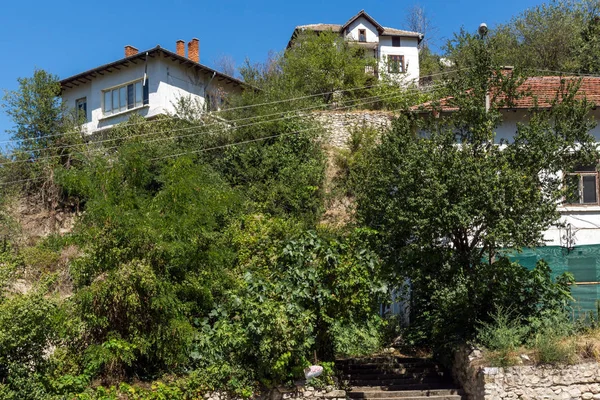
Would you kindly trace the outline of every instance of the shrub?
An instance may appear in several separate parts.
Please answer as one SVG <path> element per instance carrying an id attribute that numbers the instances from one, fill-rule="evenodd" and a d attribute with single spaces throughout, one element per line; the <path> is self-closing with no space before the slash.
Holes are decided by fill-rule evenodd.
<path id="1" fill-rule="evenodd" d="M 336 320 L 333 324 L 331 330 L 335 355 L 337 356 L 350 357 L 362 356 L 374 353 L 379 350 L 384 346 L 383 335 L 385 325 L 385 321 L 380 316 L 374 316 L 364 322 L 359 322 Z"/>
<path id="2" fill-rule="evenodd" d="M 516 315 L 505 309 L 499 308 L 496 313 L 492 316 L 490 322 L 482 322 L 477 332 L 477 341 L 491 351 L 488 358 L 495 366 L 505 366 L 514 365 L 517 360 L 514 353 L 523 342 L 528 330 L 527 326 L 523 325 L 520 316 Z"/>

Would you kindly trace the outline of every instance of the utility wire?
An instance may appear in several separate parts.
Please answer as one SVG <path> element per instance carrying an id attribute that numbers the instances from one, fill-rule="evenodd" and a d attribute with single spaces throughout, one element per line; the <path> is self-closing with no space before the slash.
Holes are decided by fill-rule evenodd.
<path id="1" fill-rule="evenodd" d="M 280 100 L 235 107 L 219 110 L 211 111 L 208 115 L 219 113 L 264 106 L 284 103 L 327 95 L 342 92 L 349 92 L 389 85 L 386 83 L 380 83 L 378 84 L 352 88 L 348 89 L 343 89 L 310 95 L 296 97 Z M 117 125 L 120 127 L 125 127 L 162 121 L 170 119 L 178 119 L 178 116 L 174 115 L 175 116 L 168 116 L 158 119 L 140 122 L 133 122 L 129 124 Z M 86 133 L 79 130 L 73 130 L 71 131 L 48 135 L 44 135 L 44 139 L 47 138 L 63 136 L 71 134 L 81 134 Z M 467 69 L 468 67 L 461 68 L 420 77 L 419 79 L 427 78 L 449 74 Z M 20 143 L 37 140 L 39 138 L 28 138 L 24 139 L 11 139 L 3 141 L 0 141 L 0 144 Z M 403 90 L 411 90 L 409 88 Z"/>
<path id="2" fill-rule="evenodd" d="M 154 132 L 137 135 L 133 135 L 125 138 L 116 138 L 103 140 L 95 142 L 88 143 L 94 146 L 94 144 L 119 140 L 143 137 L 154 135 L 193 130 L 198 129 L 205 126 L 193 126 L 190 127 L 168 130 Z M 364 99 L 374 99 L 370 101 L 362 101 L 363 99 L 357 99 L 356 103 L 336 108 L 337 111 L 363 105 L 375 103 L 385 99 L 390 99 L 399 97 L 405 94 L 406 90 L 402 92 L 394 94 L 390 94 L 382 96 L 372 96 Z M 276 118 L 230 127 L 228 129 L 233 130 L 273 122 L 302 117 L 302 115 L 294 114 Z M 141 142 L 144 143 L 150 143 L 158 141 L 176 139 L 200 135 L 205 135 L 222 132 L 219 130 L 213 131 L 201 132 L 187 135 L 171 136 L 162 137 L 157 139 Z M 59 154 L 40 158 L 33 160 L 22 160 L 10 161 L 0 164 L 0 167 L 15 164 L 38 162 L 45 161 L 56 158 L 64 157 L 64 155 Z M 54 147 L 50 147 L 40 150 L 56 150 L 80 146 L 85 144 L 74 144 L 64 146 Z M 100 152 L 117 149 L 118 146 L 102 148 L 87 151 L 89 152 Z M 297 110 L 291 110 L 286 112 L 273 114 L 271 115 L 277 115 L 306 110 L 307 109 L 301 109 Z M 426 91 L 421 91 L 423 94 L 436 88 L 434 86 Z M 401 109 L 391 111 L 396 111 Z"/>
<path id="3" fill-rule="evenodd" d="M 324 104 L 321 104 L 299 109 L 290 110 L 264 115 L 260 115 L 241 118 L 234 120 L 216 122 L 203 125 L 184 128 L 179 128 L 182 130 L 187 130 L 218 125 L 224 125 L 236 123 L 242 121 L 261 118 L 265 118 L 302 111 L 308 111 L 324 107 L 330 107 L 330 105 Z M 394 90 L 395 94 L 392 92 L 391 94 L 370 96 L 365 98 L 353 99 L 349 101 L 356 103 L 345 105 L 351 107 L 362 104 L 361 101 L 371 99 L 378 99 L 383 100 L 397 97 L 404 94 L 413 92 L 418 93 L 429 93 L 434 89 L 445 85 L 433 85 L 425 89 L 403 89 L 399 88 Z M 57 150 L 71 148 L 81 146 L 81 143 L 61 146 L 54 146 L 30 150 L 25 153 L 31 153 L 52 150 Z M 124 138 L 113 138 L 87 142 L 94 145 L 101 143 L 105 143 L 120 140 Z M 127 136 L 129 138 L 142 137 L 161 134 L 161 130 L 153 132 Z M 275 119 L 256 122 L 257 124 L 277 120 Z M 339 106 L 331 110 L 334 111 L 345 108 Z M 299 114 L 293 117 L 300 117 Z M 154 122 L 155 120 L 147 122 Z M 173 132 L 174 130 L 167 132 Z"/>
<path id="4" fill-rule="evenodd" d="M 282 136 L 287 136 L 304 131 L 317 130 L 322 128 L 319 127 L 313 127 L 302 130 L 297 130 L 293 132 L 288 132 L 244 141 L 231 143 L 223 145 L 200 149 L 196 150 L 158 157 L 150 160 L 156 160 L 182 156 L 188 154 L 192 154 L 235 146 L 245 144 L 266 140 Z M 7 186 L 12 184 L 19 183 L 38 181 L 45 179 L 46 178 L 30 178 L 28 179 L 15 180 L 6 182 L 0 182 L 0 186 Z M 118 149 L 118 147 L 113 147 L 100 150 L 107 151 L 113 149 Z M 387 112 L 393 112 L 401 110 L 403 108 L 398 108 Z M 164 139 L 176 139 L 180 137 L 169 137 Z M 207 132 L 193 134 L 195 135 L 202 134 Z M 356 105 L 346 106 L 348 108 Z M 380 100 L 377 100 L 369 103 L 372 103 Z"/>

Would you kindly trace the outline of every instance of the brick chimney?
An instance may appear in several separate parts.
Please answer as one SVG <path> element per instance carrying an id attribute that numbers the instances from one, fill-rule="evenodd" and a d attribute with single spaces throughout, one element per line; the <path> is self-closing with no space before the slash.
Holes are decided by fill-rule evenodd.
<path id="1" fill-rule="evenodd" d="M 185 42 L 182 40 L 177 40 L 176 45 L 176 53 L 180 56 L 185 57 Z"/>
<path id="2" fill-rule="evenodd" d="M 199 63 L 199 41 L 197 38 L 193 38 L 189 43 L 188 41 L 188 58 L 192 61 Z"/>
<path id="3" fill-rule="evenodd" d="M 128 45 L 127 45 L 124 47 L 125 51 L 125 57 L 129 57 L 138 54 L 138 49 L 132 46 Z"/>

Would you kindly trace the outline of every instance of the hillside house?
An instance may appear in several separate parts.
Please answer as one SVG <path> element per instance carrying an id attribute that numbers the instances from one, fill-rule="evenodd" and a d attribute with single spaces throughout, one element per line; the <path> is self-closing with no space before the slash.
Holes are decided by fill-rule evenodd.
<path id="1" fill-rule="evenodd" d="M 596 301 L 600 299 L 600 182 L 597 164 L 580 166 L 577 171 L 564 171 L 564 182 L 571 190 L 558 209 L 561 215 L 561 221 L 565 226 L 553 226 L 544 233 L 545 246 L 534 249 L 526 249 L 513 257 L 526 267 L 533 268 L 538 260 L 543 259 L 549 263 L 554 273 L 559 274 L 566 271 L 573 273 L 578 284 L 572 288 L 572 292 L 577 301 L 576 307 L 583 311 L 596 311 Z M 574 77 L 542 76 L 527 78 L 520 87 L 525 96 L 515 99 L 510 106 L 499 107 L 504 120 L 496 130 L 495 142 L 507 141 L 511 142 L 517 130 L 517 125 L 528 121 L 531 115 L 531 111 L 535 104 L 541 109 L 549 108 L 558 93 L 564 90 L 564 84 L 579 82 L 578 97 L 585 98 L 595 104 L 600 104 L 600 77 Z M 450 113 L 456 110 L 448 99 L 443 99 L 434 115 Z M 430 103 L 412 109 L 424 115 L 431 115 Z M 600 121 L 600 109 L 594 107 L 590 112 L 590 117 L 596 121 Z M 600 144 L 600 128 L 598 124 L 590 133 L 595 137 L 596 141 Z"/>
<path id="2" fill-rule="evenodd" d="M 185 43 L 181 40 L 177 41 L 175 53 L 158 46 L 146 51 L 140 52 L 132 46 L 125 46 L 124 58 L 92 69 L 61 80 L 62 98 L 69 108 L 73 108 L 82 114 L 85 121 L 84 127 L 89 134 L 109 128 L 128 119 L 134 113 L 150 118 L 155 116 L 174 112 L 179 99 L 186 97 L 209 110 L 219 109 L 229 95 L 241 93 L 247 86 L 242 81 L 200 64 L 199 39 L 192 39 L 187 46 L 187 57 L 185 53 Z"/>
<path id="3" fill-rule="evenodd" d="M 294 31 L 288 44 L 288 48 L 292 46 L 298 34 L 305 31 L 311 31 L 316 33 L 325 32 L 332 32 L 337 33 L 349 41 L 365 50 L 365 56 L 374 58 L 378 61 L 377 66 L 374 70 L 366 71 L 374 74 L 380 78 L 385 74 L 398 81 L 407 84 L 411 83 L 418 84 L 419 76 L 419 53 L 418 46 L 424 36 L 420 33 L 393 28 L 384 27 L 363 10 L 362 10 L 342 25 L 336 24 L 325 24 L 321 23 L 297 26 Z"/>

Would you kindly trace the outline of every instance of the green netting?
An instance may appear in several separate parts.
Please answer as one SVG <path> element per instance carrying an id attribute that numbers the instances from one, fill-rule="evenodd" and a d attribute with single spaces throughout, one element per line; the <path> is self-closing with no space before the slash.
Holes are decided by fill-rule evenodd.
<path id="1" fill-rule="evenodd" d="M 512 261 L 517 261 L 526 268 L 533 269 L 538 260 L 545 260 L 550 266 L 552 270 L 553 278 L 565 272 L 571 272 L 574 276 L 576 282 L 596 282 L 600 281 L 600 245 L 596 245 L 578 246 L 571 250 L 557 246 L 551 246 L 525 249 L 519 253 L 511 253 L 507 254 Z M 600 285 L 595 284 L 591 285 L 573 285 L 572 292 L 575 301 L 574 308 L 577 315 L 584 313 L 597 311 L 596 301 L 600 299 Z"/>

